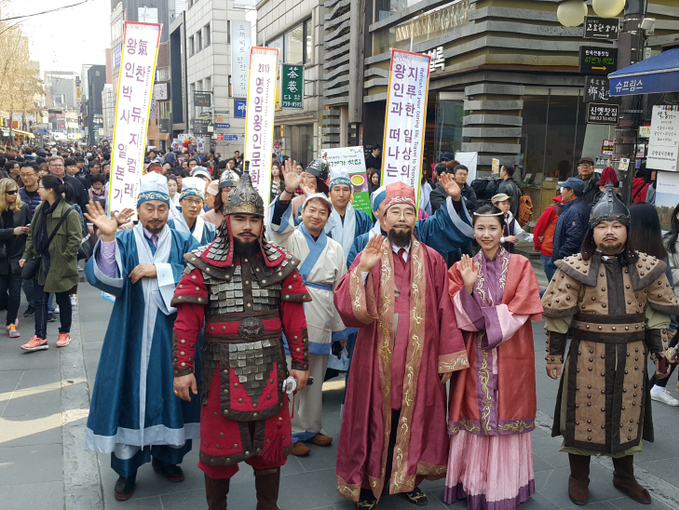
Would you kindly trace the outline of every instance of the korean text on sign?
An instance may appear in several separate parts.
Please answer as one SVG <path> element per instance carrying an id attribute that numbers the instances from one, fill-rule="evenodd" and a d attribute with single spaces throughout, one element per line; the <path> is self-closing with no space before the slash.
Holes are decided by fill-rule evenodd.
<path id="1" fill-rule="evenodd" d="M 393 182 L 402 181 L 413 187 L 419 198 L 420 174 L 422 165 L 430 66 L 431 56 L 392 49 L 386 117 L 383 148 L 382 175 L 382 184 L 389 184 Z"/>
<path id="2" fill-rule="evenodd" d="M 677 171 L 678 167 L 679 153 L 679 112 L 676 105 L 654 105 L 653 110 L 647 158 L 647 168 L 656 170 Z"/>
<path id="3" fill-rule="evenodd" d="M 137 196 L 144 160 L 148 124 L 160 33 L 160 24 L 125 22 L 125 33 L 121 61 L 111 162 L 111 168 L 109 192 L 109 212 L 115 213 L 125 208 L 136 208 Z"/>

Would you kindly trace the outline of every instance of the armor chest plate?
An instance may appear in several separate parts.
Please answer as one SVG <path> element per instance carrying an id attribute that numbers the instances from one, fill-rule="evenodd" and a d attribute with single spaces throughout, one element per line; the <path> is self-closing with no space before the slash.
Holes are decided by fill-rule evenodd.
<path id="1" fill-rule="evenodd" d="M 262 288 L 254 272 L 260 268 L 247 265 L 238 265 L 234 270 L 232 278 L 228 281 L 211 276 L 203 272 L 204 282 L 208 288 L 209 294 L 209 315 L 213 315 L 238 312 L 248 312 L 253 311 L 257 312 L 280 309 L 281 284 L 277 283 Z"/>

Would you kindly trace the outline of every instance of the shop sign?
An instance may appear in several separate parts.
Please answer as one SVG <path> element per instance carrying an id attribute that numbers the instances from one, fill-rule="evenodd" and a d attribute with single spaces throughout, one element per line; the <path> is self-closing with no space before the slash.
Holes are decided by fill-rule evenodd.
<path id="1" fill-rule="evenodd" d="M 234 102 L 235 117 L 238 118 L 246 118 L 246 108 L 247 102 L 246 100 L 242 100 L 236 99 Z"/>
<path id="2" fill-rule="evenodd" d="M 469 18 L 469 0 L 456 0 L 440 8 L 419 16 L 395 27 L 395 40 L 397 43 L 402 41 L 421 38 L 423 40 L 429 40 L 443 33 L 448 32 L 467 22 Z"/>
<path id="3" fill-rule="evenodd" d="M 282 71 L 281 88 L 282 86 L 280 108 L 299 109 L 303 109 L 303 86 L 304 82 L 303 73 L 303 66 L 298 65 L 282 64 Z"/>
<path id="4" fill-rule="evenodd" d="M 344 169 L 348 172 L 352 187 L 354 200 L 353 203 L 354 208 L 361 210 L 371 215 L 370 198 L 368 189 L 368 177 L 366 171 L 363 147 L 359 146 L 355 147 L 331 148 L 322 150 L 328 163 L 331 173 L 333 168 Z"/>
<path id="5" fill-rule="evenodd" d="M 263 198 L 265 206 L 268 205 L 271 186 L 271 174 L 270 167 L 272 156 L 276 88 L 277 81 L 276 77 L 278 65 L 279 48 L 252 47 L 250 51 L 250 61 L 248 86 L 244 160 L 250 162 L 250 174 L 253 186 Z"/>
<path id="6" fill-rule="evenodd" d="M 194 94 L 194 107 L 211 107 L 211 92 L 205 92 L 196 91 Z"/>
<path id="7" fill-rule="evenodd" d="M 443 54 L 443 45 L 438 47 L 426 53 L 431 57 L 430 69 L 430 73 L 432 73 L 439 69 L 443 70 L 445 67 L 445 60 Z"/>
<path id="8" fill-rule="evenodd" d="M 651 130 L 651 126 L 649 125 L 645 125 L 643 126 L 639 126 L 638 131 L 638 137 L 641 138 L 649 138 L 650 136 Z"/>
<path id="9" fill-rule="evenodd" d="M 108 202 L 109 212 L 116 213 L 126 208 L 136 209 L 140 179 L 144 160 L 151 99 L 153 88 L 161 26 L 157 24 L 130 22 L 124 22 L 124 38 L 116 108 L 112 153 L 109 196 Z"/>
<path id="10" fill-rule="evenodd" d="M 430 65 L 431 57 L 427 55 L 392 49 L 389 79 L 388 99 L 386 105 L 386 115 L 384 136 L 381 185 L 401 181 L 413 187 L 419 200 L 420 174 L 423 155 Z"/>
<path id="11" fill-rule="evenodd" d="M 654 105 L 653 111 L 646 164 L 647 168 L 658 170 L 676 171 L 679 158 L 679 113 L 677 105 Z"/>
<path id="12" fill-rule="evenodd" d="M 231 64 L 232 74 L 231 78 L 232 92 L 232 96 L 238 98 L 247 98 L 248 66 L 251 44 L 251 25 L 250 21 L 231 20 L 230 24 L 231 30 Z"/>
<path id="13" fill-rule="evenodd" d="M 584 103 L 595 102 L 610 102 L 611 100 L 609 85 L 609 81 L 607 77 L 595 76 L 587 76 L 585 85 L 584 98 Z"/>
<path id="14" fill-rule="evenodd" d="M 169 82 L 155 82 L 153 90 L 153 99 L 157 101 L 167 101 L 170 99 L 170 95 Z"/>
<path id="15" fill-rule="evenodd" d="M 619 18 L 602 18 L 595 16 L 586 16 L 584 25 L 584 37 L 587 38 L 613 40 L 617 40 L 619 36 L 620 24 Z"/>
<path id="16" fill-rule="evenodd" d="M 238 141 L 238 135 L 230 135 L 224 134 L 223 136 L 223 140 L 226 141 Z"/>
<path id="17" fill-rule="evenodd" d="M 618 125 L 619 111 L 619 105 L 600 103 L 587 103 L 587 118 L 586 122 L 589 124 L 614 125 Z"/>
<path id="18" fill-rule="evenodd" d="M 216 123 L 215 125 L 217 129 L 228 129 L 231 127 L 229 123 Z"/>
<path id="19" fill-rule="evenodd" d="M 618 52 L 617 48 L 606 48 L 581 46 L 579 56 L 579 71 L 581 74 L 600 75 L 607 75 L 617 70 L 617 56 Z"/>
<path id="20" fill-rule="evenodd" d="M 614 153 L 614 148 L 615 144 L 614 140 L 603 140 L 602 147 L 602 155 L 613 155 Z"/>
<path id="21" fill-rule="evenodd" d="M 206 135 L 208 132 L 208 128 L 210 121 L 206 119 L 193 119 L 192 124 L 192 130 L 194 135 Z"/>
<path id="22" fill-rule="evenodd" d="M 596 156 L 595 161 L 595 168 L 599 168 L 603 169 L 604 167 L 609 166 L 610 158 L 606 157 L 608 156 Z"/>

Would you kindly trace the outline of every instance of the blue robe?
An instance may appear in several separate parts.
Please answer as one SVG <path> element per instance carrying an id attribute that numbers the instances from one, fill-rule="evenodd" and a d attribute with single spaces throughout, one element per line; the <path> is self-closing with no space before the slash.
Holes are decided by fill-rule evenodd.
<path id="1" fill-rule="evenodd" d="M 167 225 L 172 229 L 189 234 L 197 240 L 200 246 L 204 246 L 213 242 L 217 234 L 217 228 L 214 224 L 207 222 L 200 216 L 196 219 L 193 228 L 189 229 L 188 225 L 184 217 L 181 213 L 174 219 L 169 219 Z"/>
<path id="2" fill-rule="evenodd" d="M 96 244 L 94 256 L 87 263 L 86 274 L 90 284 L 114 295 L 116 299 L 103 344 L 92 397 L 86 435 L 87 447 L 101 453 L 113 453 L 117 444 L 144 448 L 150 445 L 184 446 L 189 440 L 199 438 L 200 401 L 194 394 L 190 403 L 175 397 L 173 388 L 174 376 L 172 366 L 172 334 L 176 311 L 170 304 L 174 290 L 181 277 L 184 266 L 183 255 L 199 246 L 197 241 L 189 236 L 166 227 L 160 232 L 157 250 L 143 235 L 141 224 L 132 229 L 116 233 L 116 278 L 110 278 L 103 274 L 96 263 L 101 244 Z M 130 272 L 140 263 L 156 263 L 158 278 L 143 278 L 133 285 L 128 277 Z"/>
<path id="3" fill-rule="evenodd" d="M 419 241 L 443 255 L 453 251 L 470 242 L 474 237 L 471 218 L 463 203 L 459 214 L 455 208 L 449 196 L 443 205 L 430 217 L 415 222 L 414 234 Z M 350 268 L 356 257 L 365 247 L 372 236 L 382 232 L 378 221 L 370 231 L 356 238 L 347 255 L 347 267 Z"/>

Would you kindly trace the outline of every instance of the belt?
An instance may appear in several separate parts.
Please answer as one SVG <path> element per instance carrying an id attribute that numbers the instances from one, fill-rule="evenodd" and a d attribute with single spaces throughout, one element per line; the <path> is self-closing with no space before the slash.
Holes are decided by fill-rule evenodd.
<path id="1" fill-rule="evenodd" d="M 585 314 L 577 313 L 574 319 L 573 326 L 575 330 L 574 336 L 580 340 L 592 341 L 603 343 L 625 343 L 633 341 L 642 340 L 645 338 L 645 322 L 643 314 L 609 315 L 601 315 Z"/>
<path id="2" fill-rule="evenodd" d="M 247 343 L 259 340 L 268 339 L 278 339 L 282 338 L 282 330 L 280 329 L 271 331 L 267 331 L 260 334 L 255 338 L 244 337 L 238 334 L 216 335 L 204 335 L 204 341 L 208 343 Z"/>
<path id="3" fill-rule="evenodd" d="M 305 286 L 310 287 L 322 290 L 331 291 L 333 290 L 331 285 L 327 284 L 311 282 L 304 280 Z"/>

